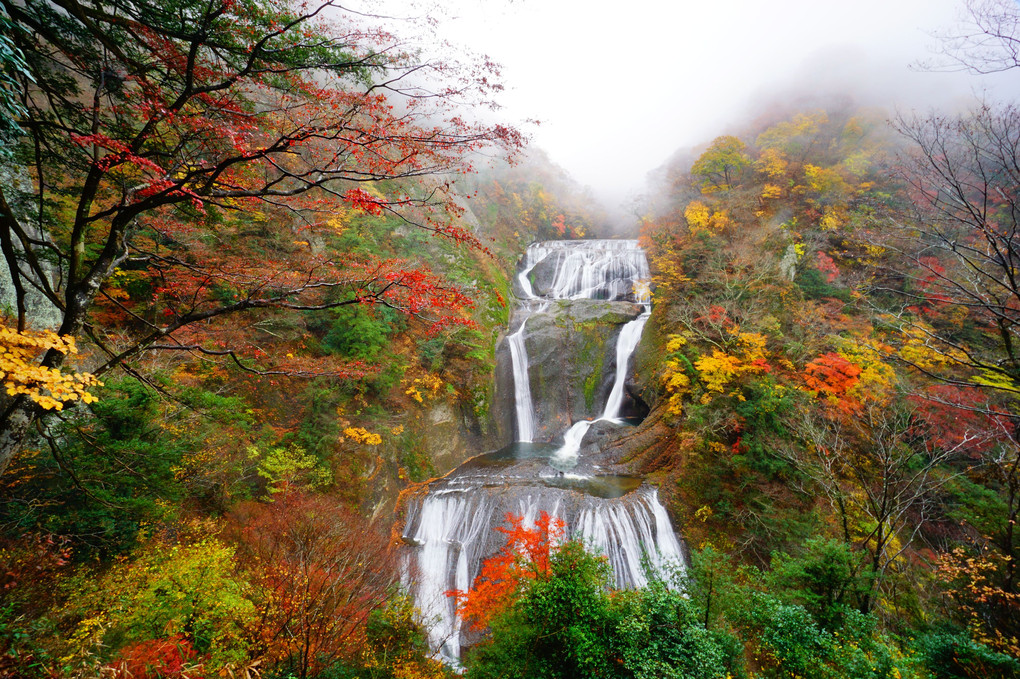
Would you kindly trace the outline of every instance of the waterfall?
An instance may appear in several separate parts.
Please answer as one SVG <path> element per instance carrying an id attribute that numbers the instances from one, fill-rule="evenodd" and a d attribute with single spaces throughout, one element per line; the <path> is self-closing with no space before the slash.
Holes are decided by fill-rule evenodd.
<path id="1" fill-rule="evenodd" d="M 617 342 L 616 357 L 617 372 L 614 383 L 602 415 L 598 420 L 582 420 L 574 424 L 564 435 L 564 444 L 553 454 L 553 460 L 559 465 L 569 465 L 577 459 L 584 436 L 596 421 L 618 421 L 623 403 L 625 386 L 629 361 L 640 339 L 641 333 L 650 315 L 650 307 L 646 304 L 646 311 L 636 319 L 627 323 L 621 331 Z"/>
<path id="2" fill-rule="evenodd" d="M 601 419 L 608 420 L 614 420 L 618 418 L 623 404 L 624 391 L 629 361 L 638 344 L 643 328 L 650 315 L 650 308 L 646 307 L 645 312 L 638 318 L 626 324 L 620 334 L 617 345 L 616 357 L 617 373 L 613 388 L 608 399 Z"/>
<path id="3" fill-rule="evenodd" d="M 683 551 L 655 489 L 636 477 L 598 473 L 590 464 L 585 469 L 580 451 L 584 436 L 595 422 L 604 421 L 624 427 L 619 418 L 625 402 L 628 365 L 651 311 L 646 287 L 649 275 L 646 257 L 634 240 L 595 240 L 538 242 L 527 249 L 517 279 L 521 295 L 522 324 L 507 339 L 512 362 L 518 443 L 471 459 L 446 476 L 430 483 L 425 492 L 409 501 L 402 537 L 408 549 L 404 580 L 422 612 L 432 624 L 429 631 L 432 648 L 449 661 L 456 664 L 464 641 L 450 590 L 467 591 L 480 570 L 481 562 L 503 547 L 503 535 L 492 529 L 503 524 L 508 511 L 532 522 L 544 511 L 565 521 L 568 535 L 607 556 L 616 588 L 644 587 L 652 577 L 669 575 L 673 569 L 684 567 Z M 592 303 L 572 300 L 599 300 L 628 309 L 631 319 L 620 328 L 615 347 L 615 377 L 599 418 L 577 420 L 566 430 L 562 446 L 536 442 L 536 415 L 532 398 L 526 342 L 529 322 L 566 305 Z M 635 303 L 644 307 L 635 319 Z"/>
<path id="4" fill-rule="evenodd" d="M 529 367 L 524 335 L 527 317 L 522 322 L 517 332 L 507 337 L 511 355 L 514 380 L 515 404 L 517 427 L 517 440 L 523 442 L 533 442 L 535 426 L 529 379 Z"/>
<path id="5" fill-rule="evenodd" d="M 444 593 L 454 589 L 466 591 L 479 572 L 482 560 L 500 549 L 502 536 L 492 528 L 503 524 L 505 513 L 510 512 L 524 517 L 526 525 L 533 522 L 542 510 L 565 521 L 570 537 L 583 540 L 588 547 L 605 555 L 612 568 L 615 588 L 645 587 L 651 575 L 669 577 L 672 568 L 684 567 L 683 552 L 666 513 L 658 501 L 656 491 L 645 486 L 618 498 L 599 498 L 569 490 L 541 485 L 506 488 L 478 486 L 453 489 L 441 483 L 408 516 L 402 539 L 418 551 L 411 590 L 425 618 L 433 623 L 429 631 L 430 643 L 446 660 L 455 661 L 460 657 L 461 643 L 460 621 L 455 614 L 455 601 Z"/>

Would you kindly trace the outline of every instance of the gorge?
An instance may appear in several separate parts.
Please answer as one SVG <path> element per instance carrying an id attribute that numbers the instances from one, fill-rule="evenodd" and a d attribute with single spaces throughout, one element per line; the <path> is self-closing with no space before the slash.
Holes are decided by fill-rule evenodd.
<path id="1" fill-rule="evenodd" d="M 410 546 L 404 579 L 430 626 L 430 643 L 448 660 L 457 661 L 464 641 L 450 590 L 466 591 L 479 573 L 481 562 L 501 547 L 502 535 L 492 529 L 502 524 L 507 513 L 523 516 L 530 524 L 544 511 L 565 521 L 567 534 L 608 558 L 617 588 L 643 587 L 651 576 L 685 566 L 683 551 L 655 489 L 639 477 L 612 473 L 594 445 L 583 446 L 585 435 L 594 424 L 611 427 L 627 426 L 622 417 L 640 411 L 640 406 L 627 392 L 628 364 L 650 313 L 649 272 L 645 255 L 634 239 L 536 242 L 526 252 L 517 281 L 520 306 L 513 315 L 506 343 L 512 370 L 497 371 L 512 378 L 513 442 L 497 451 L 474 457 L 447 475 L 432 482 L 408 502 L 403 539 Z M 497 383 L 497 393 L 510 385 Z"/>

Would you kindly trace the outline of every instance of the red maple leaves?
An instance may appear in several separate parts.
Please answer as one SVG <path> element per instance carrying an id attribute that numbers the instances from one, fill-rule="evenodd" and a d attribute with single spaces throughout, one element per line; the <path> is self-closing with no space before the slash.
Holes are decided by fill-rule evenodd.
<path id="1" fill-rule="evenodd" d="M 515 601 L 523 582 L 548 575 L 550 554 L 553 547 L 565 534 L 565 522 L 561 519 L 551 517 L 543 510 L 532 528 L 525 527 L 523 517 L 507 513 L 505 519 L 511 526 L 495 528 L 507 536 L 507 542 L 497 554 L 483 562 L 480 574 L 469 591 L 449 591 L 446 595 L 456 597 L 458 611 L 470 629 L 481 630 L 488 626 L 493 617 L 504 610 Z"/>

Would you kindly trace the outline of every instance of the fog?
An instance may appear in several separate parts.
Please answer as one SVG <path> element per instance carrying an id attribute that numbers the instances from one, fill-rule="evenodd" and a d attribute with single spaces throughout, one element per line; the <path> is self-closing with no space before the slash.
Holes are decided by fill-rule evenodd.
<path id="1" fill-rule="evenodd" d="M 978 76 L 920 68 L 917 63 L 931 59 L 939 43 L 931 34 L 955 25 L 963 6 L 956 0 L 859 0 L 853 3 L 812 0 L 709 0 L 693 1 L 632 0 L 624 3 L 596 0 L 444 0 L 439 8 L 424 9 L 437 23 L 428 32 L 488 55 L 503 65 L 502 117 L 518 124 L 558 163 L 609 205 L 617 205 L 643 189 L 646 176 L 679 149 L 704 144 L 719 134 L 737 129 L 763 107 L 782 100 L 816 102 L 832 97 L 892 109 L 957 107 L 978 96 L 1000 97 L 1020 90 L 1017 74 Z M 410 5 L 396 1 L 386 9 L 394 14 Z M 539 119 L 539 126 L 522 125 L 524 119 Z"/>

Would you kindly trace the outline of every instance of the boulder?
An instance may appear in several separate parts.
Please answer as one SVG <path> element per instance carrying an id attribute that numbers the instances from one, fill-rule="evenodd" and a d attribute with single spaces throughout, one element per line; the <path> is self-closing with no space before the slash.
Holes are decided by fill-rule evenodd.
<path id="1" fill-rule="evenodd" d="M 536 441 L 554 441 L 575 421 L 600 417 L 616 377 L 616 343 L 623 325 L 639 316 L 644 311 L 641 306 L 633 303 L 590 300 L 562 300 L 552 304 L 544 313 L 535 314 L 527 321 L 525 343 L 529 361 L 529 374 L 532 400 L 536 413 Z"/>

